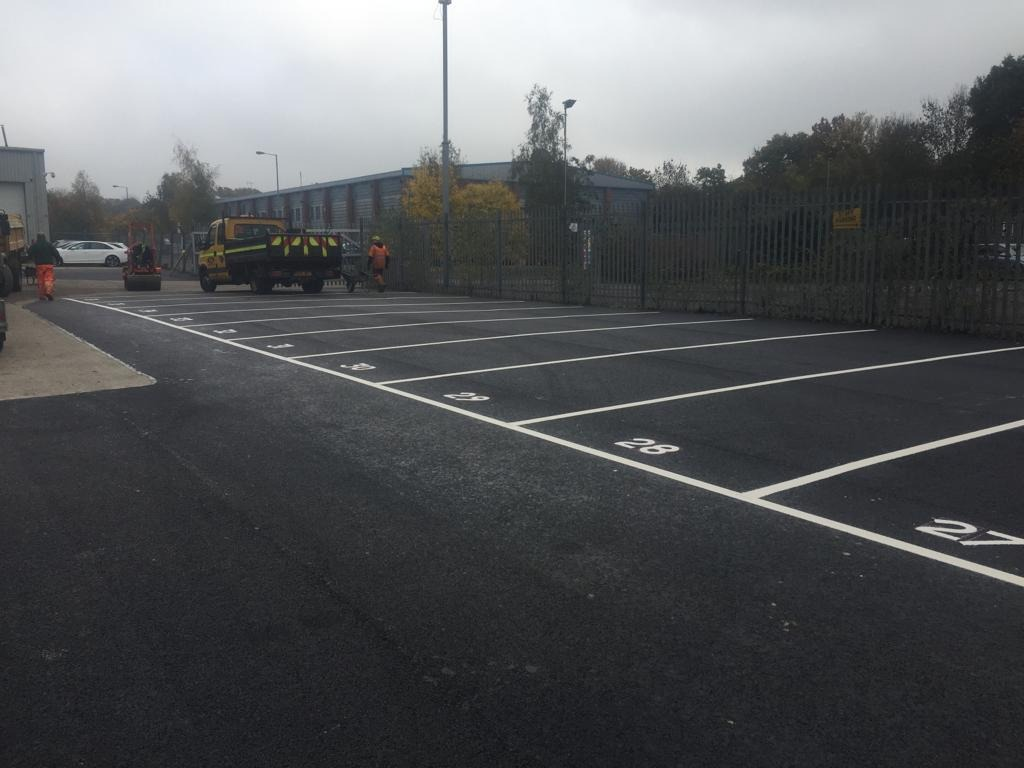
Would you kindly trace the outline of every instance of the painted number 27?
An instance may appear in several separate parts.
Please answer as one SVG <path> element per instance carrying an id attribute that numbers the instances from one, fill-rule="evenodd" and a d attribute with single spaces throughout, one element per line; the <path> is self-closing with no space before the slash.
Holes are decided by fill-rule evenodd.
<path id="1" fill-rule="evenodd" d="M 615 445 L 632 450 L 638 450 L 642 453 L 649 455 L 662 455 L 679 451 L 679 447 L 667 444 L 657 444 L 655 440 L 644 438 L 634 438 L 631 440 L 616 442 Z"/>
<path id="2" fill-rule="evenodd" d="M 928 525 L 919 526 L 915 530 L 932 535 L 955 541 L 965 546 L 1008 545 L 1024 545 L 1024 539 L 990 530 L 982 532 L 975 526 L 965 522 L 943 519 L 935 519 Z"/>

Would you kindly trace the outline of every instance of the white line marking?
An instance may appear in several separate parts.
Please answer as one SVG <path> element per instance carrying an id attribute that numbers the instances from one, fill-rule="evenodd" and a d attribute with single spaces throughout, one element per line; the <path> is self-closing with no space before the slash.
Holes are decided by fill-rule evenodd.
<path id="1" fill-rule="evenodd" d="M 123 314 L 244 350 L 282 362 L 302 367 L 400 397 L 559 446 L 731 499 L 769 510 L 927 559 L 1024 588 L 1024 576 L 1016 575 L 907 542 L 762 499 L 747 498 L 743 493 L 599 450 L 455 406 L 359 378 L 351 375 L 241 344 L 237 341 L 212 336 L 154 318 L 143 316 L 124 310 L 72 299 L 66 300 L 98 307 Z"/>
<path id="2" fill-rule="evenodd" d="M 839 465 L 835 467 L 749 491 L 743 494 L 744 498 L 752 499 L 761 498 L 794 488 L 816 482 L 842 474 L 859 470 L 871 466 L 956 444 L 1024 427 L 1024 419 L 945 438 Z"/>
<path id="3" fill-rule="evenodd" d="M 404 306 L 445 306 L 478 304 L 483 305 L 517 303 L 525 303 L 521 301 L 506 300 L 508 301 L 464 301 L 442 302 L 425 302 L 394 304 L 378 304 L 368 303 L 364 304 L 340 302 L 329 304 L 321 304 L 286 306 L 271 304 L 265 304 L 257 308 L 247 308 L 224 310 L 206 310 L 188 313 L 192 315 L 263 312 L 274 310 L 300 310 L 326 308 L 331 309 L 337 309 L 342 303 L 346 308 L 353 307 L 381 307 Z M 180 312 L 158 313 L 154 316 L 161 317 L 180 314 Z M 141 311 L 142 307 L 132 307 L 137 311 Z M 276 319 L 303 319 L 301 318 L 272 318 Z"/>
<path id="4" fill-rule="evenodd" d="M 447 325 L 473 323 L 504 322 L 522 322 L 543 320 L 573 318 L 579 315 L 555 315 L 529 318 L 517 317 L 490 319 L 456 320 L 433 321 L 420 323 L 394 324 L 377 326 L 366 326 L 283 333 L 240 338 L 236 341 L 258 340 L 272 338 L 338 333 L 369 331 L 396 328 L 420 327 L 435 325 Z M 488 310 L 491 311 L 520 311 L 511 308 L 504 310 Z M 534 308 L 523 308 L 528 310 Z M 584 309 L 582 306 L 577 309 Z M 144 317 L 140 315 L 135 316 Z"/>
<path id="5" fill-rule="evenodd" d="M 503 307 L 492 309 L 436 310 L 411 310 L 343 313 L 314 316 L 284 317 L 275 317 L 246 320 L 222 321 L 210 323 L 191 324 L 185 327 L 200 328 L 222 325 L 257 324 L 267 324 L 283 322 L 290 322 L 314 319 L 333 319 L 347 317 L 360 317 L 384 315 L 410 315 L 433 314 L 498 312 L 509 311 L 550 311 L 551 307 L 524 307 L 518 308 Z M 162 315 L 152 315 L 157 318 Z"/>
<path id="6" fill-rule="evenodd" d="M 206 306 L 224 305 L 237 306 L 241 304 L 261 304 L 265 306 L 273 306 L 278 303 L 294 301 L 311 303 L 319 301 L 328 301 L 338 304 L 355 304 L 360 301 L 394 301 L 402 299 L 406 300 L 420 298 L 427 302 L 445 297 L 422 296 L 409 294 L 376 295 L 372 297 L 342 294 L 318 294 L 314 295 L 300 294 L 274 294 L 270 296 L 241 292 L 225 294 L 236 298 L 223 301 L 211 300 L 208 294 L 197 293 L 195 301 L 182 302 L 179 300 L 191 294 L 180 294 L 176 296 L 169 296 L 164 299 L 135 300 L 123 299 L 112 300 L 108 297 L 97 297 L 91 301 L 82 296 L 77 298 L 104 306 L 117 306 L 122 305 L 130 309 L 201 305 Z"/>
<path id="7" fill-rule="evenodd" d="M 762 381 L 753 382 L 745 384 L 698 391 L 687 393 L 582 410 L 523 420 L 512 423 L 520 426 L 607 412 L 628 409 L 681 400 L 800 381 L 892 368 L 916 365 L 961 358 L 1024 350 L 1023 346 L 996 349 L 927 358 L 846 369 L 842 369 Z"/>
<path id="8" fill-rule="evenodd" d="M 758 338 L 651 349 L 579 357 L 496 367 L 484 369 L 468 370 L 449 373 L 387 381 L 381 383 L 391 385 L 421 381 L 504 371 L 607 359 L 669 352 L 752 344 L 768 342 L 873 332 L 873 329 L 843 331 Z"/>
<path id="9" fill-rule="evenodd" d="M 420 343 L 311 354 L 294 356 L 294 359 L 307 359 L 323 357 L 424 347 L 489 341 L 538 336 L 558 335 L 659 327 L 741 322 L 749 321 L 753 318 L 738 318 L 725 320 L 655 323 L 620 326 L 524 333 Z M 661 314 L 654 310 L 646 312 L 606 313 L 589 314 L 585 317 Z"/>

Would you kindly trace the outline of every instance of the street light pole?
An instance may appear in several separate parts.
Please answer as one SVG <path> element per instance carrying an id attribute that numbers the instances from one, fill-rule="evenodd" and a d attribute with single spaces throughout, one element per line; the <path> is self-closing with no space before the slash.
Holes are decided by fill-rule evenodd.
<path id="1" fill-rule="evenodd" d="M 563 207 L 567 207 L 567 172 L 568 168 L 567 145 L 567 111 L 576 103 L 576 99 L 567 99 L 562 102 L 563 106 L 563 157 L 564 161 L 563 184 Z"/>
<path id="2" fill-rule="evenodd" d="M 278 155 L 274 153 L 256 150 L 256 155 L 262 155 L 273 156 L 275 163 L 275 179 L 276 191 L 280 191 L 279 181 Z"/>
<path id="3" fill-rule="evenodd" d="M 126 203 L 129 199 L 129 191 L 126 185 L 115 184 L 111 186 L 114 188 L 123 188 L 125 192 L 125 197 Z"/>
<path id="4" fill-rule="evenodd" d="M 448 71 L 447 12 L 452 0 L 437 0 L 442 7 L 443 49 L 443 130 L 442 153 L 442 175 L 441 180 L 443 232 L 444 264 L 443 285 L 446 290 L 449 286 L 450 274 L 450 211 L 449 170 L 450 158 L 448 127 Z"/>

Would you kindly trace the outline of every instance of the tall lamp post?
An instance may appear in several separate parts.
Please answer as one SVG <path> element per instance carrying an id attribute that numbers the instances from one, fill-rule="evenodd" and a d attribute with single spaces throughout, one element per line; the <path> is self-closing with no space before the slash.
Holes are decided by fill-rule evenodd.
<path id="1" fill-rule="evenodd" d="M 127 185 L 112 184 L 112 188 L 120 188 L 124 189 L 125 193 L 125 197 L 126 203 L 129 199 L 129 191 Z"/>
<path id="2" fill-rule="evenodd" d="M 279 178 L 278 155 L 274 153 L 257 150 L 256 153 L 258 155 L 273 156 L 275 163 L 275 181 L 276 191 L 280 191 L 279 182 Z"/>
<path id="3" fill-rule="evenodd" d="M 576 99 L 567 99 L 562 102 L 563 106 L 563 157 L 564 161 L 563 184 L 563 207 L 567 207 L 567 172 L 568 168 L 567 145 L 567 110 L 576 104 Z"/>
<path id="4" fill-rule="evenodd" d="M 450 155 L 448 129 L 448 67 L 447 34 L 447 12 L 452 0 L 437 0 L 442 7 L 443 49 L 443 130 L 442 153 L 442 173 L 441 182 L 443 231 L 444 264 L 443 285 L 446 290 L 449 286 L 450 272 L 450 206 L 449 173 Z"/>

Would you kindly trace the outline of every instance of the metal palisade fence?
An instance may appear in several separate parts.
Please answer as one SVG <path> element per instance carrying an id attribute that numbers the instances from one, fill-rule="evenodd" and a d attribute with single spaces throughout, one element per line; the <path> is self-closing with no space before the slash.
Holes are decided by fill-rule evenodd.
<path id="1" fill-rule="evenodd" d="M 794 194 L 686 191 L 644 206 L 594 213 L 546 211 L 451 221 L 450 258 L 445 259 L 441 222 L 419 222 L 398 217 L 363 227 L 385 232 L 396 258 L 390 277 L 392 285 L 423 291 L 621 307 L 726 313 L 1024 337 L 1024 190 L 923 190 L 899 192 L 865 188 Z"/>

